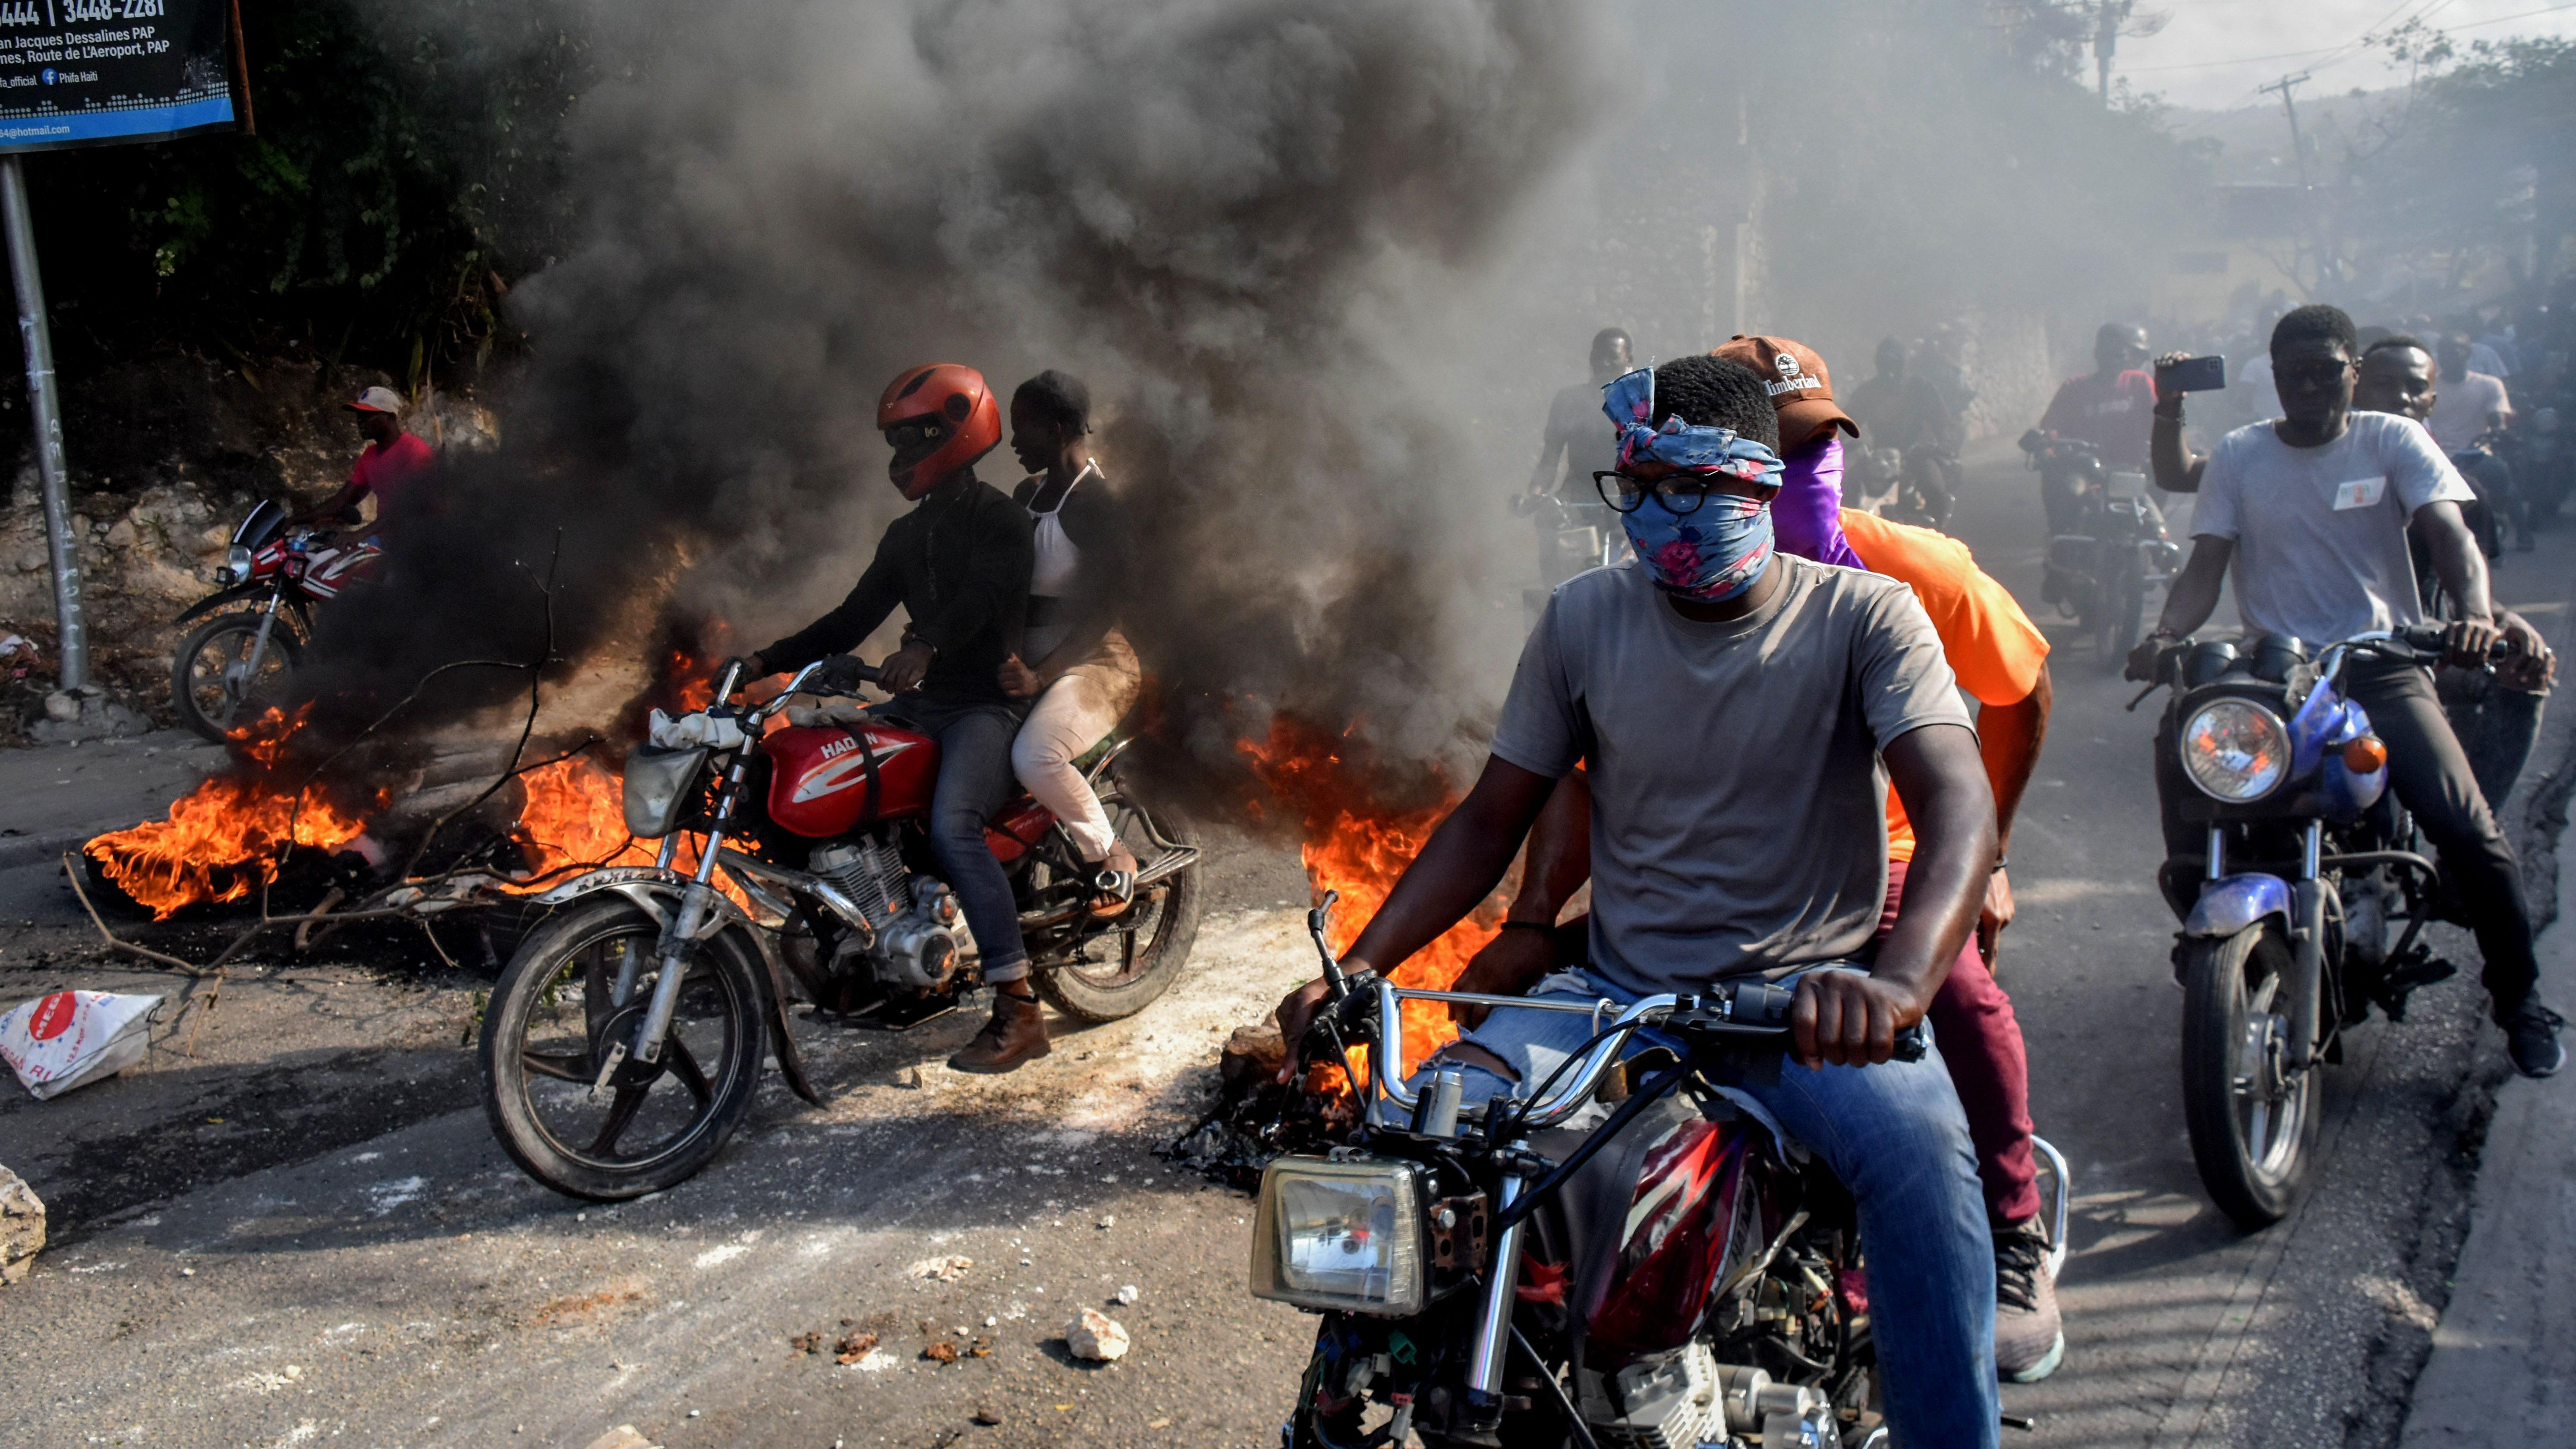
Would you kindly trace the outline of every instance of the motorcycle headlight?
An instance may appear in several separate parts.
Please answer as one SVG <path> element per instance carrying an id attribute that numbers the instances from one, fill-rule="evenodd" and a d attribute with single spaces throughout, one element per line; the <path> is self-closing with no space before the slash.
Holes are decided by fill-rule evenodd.
<path id="1" fill-rule="evenodd" d="M 229 548 L 225 561 L 216 571 L 216 581 L 219 586 L 227 586 L 247 581 L 251 575 L 253 564 L 252 551 L 246 546 L 234 545 Z"/>
<path id="2" fill-rule="evenodd" d="M 1378 1160 L 1336 1161 L 1307 1157 L 1282 1157 L 1265 1168 L 1252 1241 L 1250 1290 L 1254 1296 L 1312 1308 L 1405 1317 L 1419 1312 L 1426 1303 L 1424 1206 L 1417 1171 L 1406 1163 Z"/>
<path id="3" fill-rule="evenodd" d="M 2179 751 L 2186 771 L 2195 785 L 2210 797 L 2233 804 L 2263 799 L 2284 781 L 2290 766 L 2292 751 L 2285 725 L 2276 713 L 2246 699 L 2221 699 L 2192 714 L 2183 728 Z"/>

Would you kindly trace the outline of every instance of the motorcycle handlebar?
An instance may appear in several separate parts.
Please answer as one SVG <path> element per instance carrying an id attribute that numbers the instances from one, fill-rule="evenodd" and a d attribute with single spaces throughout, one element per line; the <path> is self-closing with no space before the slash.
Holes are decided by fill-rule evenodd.
<path id="1" fill-rule="evenodd" d="M 2433 664 L 2448 656 L 2447 638 L 2450 626 L 2442 624 L 2418 624 L 2394 630 L 2360 635 L 2320 650 L 2314 659 L 2321 664 L 2335 657 L 2338 651 L 2373 653 L 2414 663 Z M 2175 684 L 2181 658 L 2200 641 L 2188 635 L 2166 646 L 2158 655 L 2153 677 L 2126 707 L 2132 711 L 2154 690 Z M 2488 648 L 2486 658 L 2490 665 L 2518 657 L 2519 651 L 2510 638 L 2500 638 Z"/>
<path id="2" fill-rule="evenodd" d="M 1654 994 L 1629 1005 L 1598 1031 L 1562 1086 L 1528 1105 L 1517 1117 L 1522 1130 L 1537 1131 L 1560 1124 L 1588 1101 L 1634 1031 L 1662 1025 L 1714 1044 L 1788 1048 L 1796 989 L 1767 982 L 1723 982 L 1705 994 Z M 1406 989 L 1381 979 L 1374 981 L 1376 996 L 1375 1049 L 1371 1066 L 1379 1092 L 1401 1109 L 1411 1111 L 1421 1098 L 1405 1084 L 1401 1003 L 1412 999 L 1588 1015 L 1597 1023 L 1617 1004 L 1606 998 L 1587 1001 Z M 1919 1024 L 1898 1035 L 1893 1060 L 1922 1061 L 1928 1050 Z"/>

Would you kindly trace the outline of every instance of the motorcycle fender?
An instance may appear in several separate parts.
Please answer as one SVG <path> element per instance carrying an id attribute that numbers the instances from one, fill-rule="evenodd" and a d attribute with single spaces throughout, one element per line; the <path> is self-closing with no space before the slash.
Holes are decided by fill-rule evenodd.
<path id="1" fill-rule="evenodd" d="M 2225 939 L 2268 916 L 2278 916 L 2286 928 L 2291 918 L 2291 893 L 2288 884 L 2276 876 L 2260 874 L 2230 875 L 2204 887 L 2184 923 L 2182 934 L 2188 937 Z"/>
<path id="2" fill-rule="evenodd" d="M 731 900 L 719 896 L 707 937 L 731 931 L 748 943 L 767 974 L 771 987 L 769 1027 L 773 1050 L 788 1086 L 801 1098 L 817 1106 L 825 1102 L 808 1078 L 787 1022 L 788 985 L 782 963 L 768 939 Z M 635 903 L 661 925 L 667 928 L 691 879 L 678 871 L 655 867 L 610 867 L 586 874 L 538 896 L 539 904 L 558 905 L 601 891 L 615 891 Z"/>
<path id="3" fill-rule="evenodd" d="M 173 622 L 177 624 L 184 624 L 237 603 L 264 599 L 272 593 L 273 587 L 269 582 L 255 581 L 223 589 L 200 600 L 180 613 Z"/>

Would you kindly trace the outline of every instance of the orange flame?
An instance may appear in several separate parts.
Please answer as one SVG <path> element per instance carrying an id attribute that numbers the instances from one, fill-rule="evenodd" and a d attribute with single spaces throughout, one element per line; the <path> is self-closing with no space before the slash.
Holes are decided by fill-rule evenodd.
<path id="1" fill-rule="evenodd" d="M 1438 804 L 1394 812 L 1381 807 L 1359 769 L 1346 762 L 1342 740 L 1308 723 L 1283 714 L 1272 721 L 1267 741 L 1236 744 L 1275 799 L 1296 811 L 1304 838 L 1301 855 L 1317 901 L 1327 889 L 1340 893 L 1327 940 L 1337 955 L 1347 950 L 1384 902 L 1393 885 L 1459 798 L 1443 777 Z M 1497 934 L 1503 901 L 1500 895 L 1408 959 L 1385 970 L 1394 985 L 1418 989 L 1444 989 L 1456 982 L 1475 954 Z M 1438 1003 L 1416 1002 L 1404 1007 L 1403 1044 L 1409 1071 L 1458 1034 L 1455 1023 Z"/>
<path id="2" fill-rule="evenodd" d="M 584 755 L 531 769 L 522 778 L 527 797 L 515 833 L 531 863 L 525 881 L 503 887 L 515 893 L 532 893 L 558 886 L 579 873 L 574 867 L 653 866 L 659 843 L 631 837 L 623 818 L 623 777 Z M 683 873 L 693 872 L 699 860 L 696 838 L 684 837 L 672 864 Z M 752 908 L 747 895 L 721 869 L 713 880 L 719 890 L 748 912 Z"/>
<path id="3" fill-rule="evenodd" d="M 276 778 L 285 741 L 303 722 L 302 710 L 291 721 L 274 708 L 236 736 L 244 741 L 234 770 L 209 779 L 170 806 L 167 817 L 96 837 L 84 848 L 103 876 L 163 920 L 189 904 L 235 902 L 276 877 L 282 857 L 292 845 L 331 851 L 355 839 L 365 827 L 362 815 L 341 809 L 316 786 L 294 791 L 280 788 Z"/>

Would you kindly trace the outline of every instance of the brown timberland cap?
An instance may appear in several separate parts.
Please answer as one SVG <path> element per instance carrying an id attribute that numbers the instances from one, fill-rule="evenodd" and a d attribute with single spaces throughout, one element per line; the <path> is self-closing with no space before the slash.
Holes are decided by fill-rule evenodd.
<path id="1" fill-rule="evenodd" d="M 1859 426 L 1834 402 L 1828 369 L 1819 355 L 1799 342 L 1773 337 L 1740 334 L 1712 351 L 1714 355 L 1745 364 L 1763 378 L 1777 415 L 1783 454 L 1833 426 L 1856 438 Z"/>

